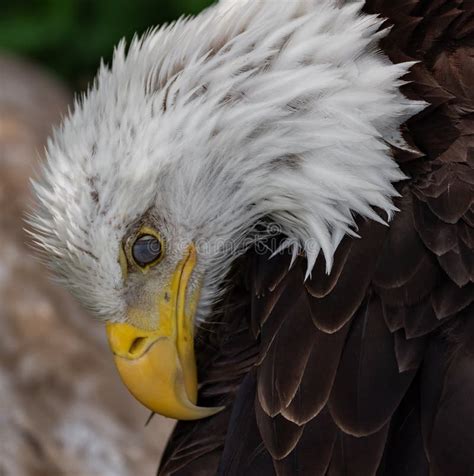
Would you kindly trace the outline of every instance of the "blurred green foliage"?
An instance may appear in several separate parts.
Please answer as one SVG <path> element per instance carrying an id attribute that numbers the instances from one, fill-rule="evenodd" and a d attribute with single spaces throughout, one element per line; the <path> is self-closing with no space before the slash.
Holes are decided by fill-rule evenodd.
<path id="1" fill-rule="evenodd" d="M 65 78 L 76 88 L 84 87 L 93 76 L 99 64 L 100 58 L 109 61 L 115 44 L 124 37 L 130 40 L 136 32 L 142 33 L 149 28 L 175 19 L 184 14 L 194 14 L 211 4 L 213 0 L 4 0 L 0 2 L 0 49 L 13 52 L 39 61 Z"/>

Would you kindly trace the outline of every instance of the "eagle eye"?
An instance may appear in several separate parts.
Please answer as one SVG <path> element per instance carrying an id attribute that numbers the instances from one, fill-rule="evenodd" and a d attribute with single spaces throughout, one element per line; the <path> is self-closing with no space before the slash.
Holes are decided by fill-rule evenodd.
<path id="1" fill-rule="evenodd" d="M 156 236 L 149 234 L 140 234 L 131 247 L 131 254 L 136 264 L 141 268 L 145 268 L 155 264 L 159 261 L 163 254 L 163 248 L 161 240 Z"/>

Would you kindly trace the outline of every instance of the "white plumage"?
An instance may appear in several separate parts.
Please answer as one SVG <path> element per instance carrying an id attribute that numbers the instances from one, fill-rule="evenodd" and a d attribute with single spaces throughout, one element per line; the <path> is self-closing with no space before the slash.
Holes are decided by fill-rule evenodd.
<path id="1" fill-rule="evenodd" d="M 117 47 L 111 69 L 103 65 L 91 90 L 81 98 L 49 143 L 43 177 L 34 185 L 41 205 L 32 219 L 36 241 L 49 254 L 54 270 L 84 304 L 104 319 L 123 320 L 129 290 L 123 281 L 117 259 L 119 246 L 129 229 L 151 214 L 163 233 L 170 256 L 179 257 L 180 246 L 194 240 L 199 246 L 199 271 L 206 277 L 197 319 L 205 319 L 210 304 L 218 299 L 226 273 L 233 260 L 264 234 L 254 227 L 263 221 L 273 223 L 288 237 L 287 245 L 306 254 L 310 273 L 320 252 L 324 253 L 329 270 L 334 252 L 345 233 L 355 234 L 354 215 L 380 220 L 373 207 L 384 210 L 390 219 L 394 211 L 392 183 L 404 178 L 390 154 L 389 142 L 404 147 L 398 127 L 424 106 L 403 97 L 398 89 L 410 63 L 394 65 L 377 49 L 382 19 L 360 13 L 361 3 L 340 6 L 336 0 L 254 1 L 234 0 L 218 4 L 194 18 L 180 20 L 133 41 L 127 54 L 124 42 Z"/>

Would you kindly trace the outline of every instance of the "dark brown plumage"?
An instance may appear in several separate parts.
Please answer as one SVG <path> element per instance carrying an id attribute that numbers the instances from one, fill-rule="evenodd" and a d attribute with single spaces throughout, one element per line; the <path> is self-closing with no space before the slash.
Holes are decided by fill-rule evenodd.
<path id="1" fill-rule="evenodd" d="M 394 150 L 396 160 L 411 179 L 400 184 L 399 212 L 389 228 L 373 222 L 360 222 L 360 239 L 346 238 L 337 251 L 331 275 L 324 275 L 324 260 L 320 256 L 313 277 L 302 286 L 306 261 L 300 256 L 289 271 L 290 257 L 283 255 L 268 261 L 269 256 L 249 252 L 236 266 L 233 290 L 228 296 L 218 325 L 202 330 L 198 338 L 201 380 L 200 403 L 207 406 L 225 403 L 227 410 L 206 420 L 178 424 L 162 461 L 159 475 L 371 475 L 474 475 L 474 145 L 474 2 L 466 0 L 367 0 L 365 11 L 384 15 L 394 27 L 380 45 L 394 62 L 417 60 L 402 91 L 410 98 L 426 100 L 431 106 L 404 125 L 404 136 L 417 152 Z"/>

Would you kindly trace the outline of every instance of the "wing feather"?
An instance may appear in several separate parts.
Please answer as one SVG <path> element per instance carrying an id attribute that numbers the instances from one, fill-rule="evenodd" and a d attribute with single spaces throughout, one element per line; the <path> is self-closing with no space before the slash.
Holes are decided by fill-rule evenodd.
<path id="1" fill-rule="evenodd" d="M 368 436 L 362 437 L 356 437 L 340 432 L 336 441 L 332 458 L 331 463 L 326 474 L 328 476 L 338 476 L 348 474 L 356 476 L 363 476 L 375 474 L 384 453 L 388 430 L 388 423 L 378 431 Z"/>
<path id="2" fill-rule="evenodd" d="M 399 372 L 394 345 L 394 339 L 387 327 L 383 318 L 381 302 L 379 296 L 371 294 L 357 312 L 342 357 L 329 401 L 329 406 L 331 414 L 340 428 L 346 433 L 357 436 L 367 436 L 381 429 L 389 420 L 403 397 L 415 375 L 415 371 Z"/>

